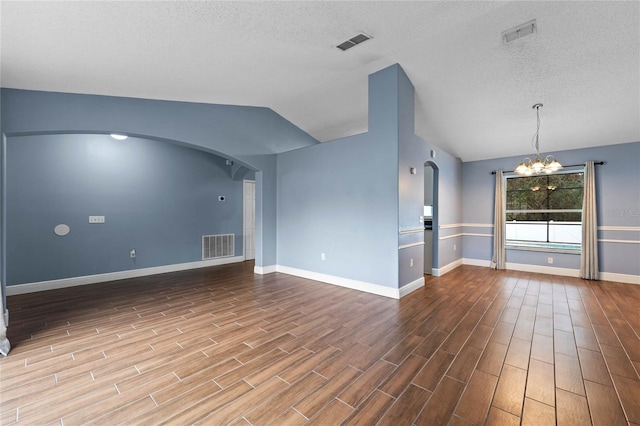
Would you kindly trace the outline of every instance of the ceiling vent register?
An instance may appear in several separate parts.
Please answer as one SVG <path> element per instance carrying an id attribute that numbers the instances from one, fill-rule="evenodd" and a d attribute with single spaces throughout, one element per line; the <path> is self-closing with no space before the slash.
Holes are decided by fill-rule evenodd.
<path id="1" fill-rule="evenodd" d="M 505 43 L 509 43 L 533 34 L 537 32 L 537 24 L 535 19 L 511 29 L 507 30 L 502 33 L 502 37 Z"/>
<path id="2" fill-rule="evenodd" d="M 345 41 L 340 44 L 336 46 L 339 50 L 345 51 L 349 49 L 370 39 L 371 39 L 371 37 L 363 33 L 361 33 L 357 35 L 346 41 Z"/>

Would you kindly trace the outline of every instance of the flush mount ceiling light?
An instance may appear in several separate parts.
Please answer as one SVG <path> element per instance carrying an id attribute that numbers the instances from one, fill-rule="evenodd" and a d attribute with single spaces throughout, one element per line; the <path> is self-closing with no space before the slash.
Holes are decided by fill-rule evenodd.
<path id="1" fill-rule="evenodd" d="M 527 175 L 538 174 L 543 172 L 548 174 L 560 170 L 562 166 L 554 157 L 553 155 L 547 155 L 542 161 L 539 151 L 539 135 L 540 123 L 539 110 L 544 104 L 538 103 L 531 107 L 536 110 L 537 122 L 536 132 L 533 141 L 532 140 L 536 153 L 536 155 L 534 160 L 528 157 L 524 158 L 515 170 L 515 172 L 521 175 Z"/>
<path id="2" fill-rule="evenodd" d="M 511 29 L 507 30 L 502 33 L 502 37 L 505 43 L 509 43 L 519 39 L 533 34 L 537 32 L 537 24 L 535 19 L 520 25 Z"/>
<path id="3" fill-rule="evenodd" d="M 357 35 L 348 40 L 343 42 L 336 46 L 339 50 L 345 51 L 372 38 L 364 33 L 361 33 Z"/>
<path id="4" fill-rule="evenodd" d="M 125 140 L 129 137 L 126 135 L 113 133 L 109 135 L 114 139 L 119 140 Z"/>

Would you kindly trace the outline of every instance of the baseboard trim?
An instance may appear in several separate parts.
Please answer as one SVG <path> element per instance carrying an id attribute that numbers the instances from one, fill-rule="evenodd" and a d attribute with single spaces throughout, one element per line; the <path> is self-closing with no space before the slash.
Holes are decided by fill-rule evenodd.
<path id="1" fill-rule="evenodd" d="M 574 277 L 579 277 L 579 270 L 577 269 L 552 267 L 536 265 L 512 263 L 506 262 L 506 270 L 512 270 L 545 274 Z M 638 275 L 625 274 L 606 272 L 600 272 L 600 279 L 603 281 L 607 281 L 640 285 L 640 276 Z M 466 265 L 486 267 L 490 267 L 491 263 L 490 261 L 477 259 L 463 258 L 463 264 Z"/>
<path id="2" fill-rule="evenodd" d="M 23 294 L 56 289 L 92 284 L 159 274 L 221 265 L 240 262 L 244 261 L 244 256 L 234 256 L 218 259 L 210 260 L 168 265 L 107 273 L 62 279 L 21 284 L 14 285 L 6 287 L 7 296 Z"/>
<path id="3" fill-rule="evenodd" d="M 262 266 L 264 267 L 258 266 L 254 266 L 254 273 L 257 274 L 261 275 L 268 274 L 276 272 L 276 265 L 269 265 L 267 266 Z"/>
<path id="4" fill-rule="evenodd" d="M 514 263 L 506 262 L 506 269 L 509 270 L 537 273 L 554 275 L 575 277 L 579 277 L 579 271 L 574 269 L 567 268 L 551 267 L 538 265 Z M 464 258 L 462 260 L 464 265 L 487 267 L 491 267 L 491 261 L 478 259 Z"/>
<path id="5" fill-rule="evenodd" d="M 579 277 L 579 270 L 569 268 L 551 267 L 539 265 L 525 264 L 514 263 L 506 262 L 506 270 L 513 270 L 517 271 L 538 273 L 545 274 L 562 276 L 575 277 Z"/>
<path id="6" fill-rule="evenodd" d="M 491 261 L 485 260 L 467 258 L 463 258 L 463 264 L 466 265 L 474 266 L 489 267 L 491 266 Z"/>
<path id="7" fill-rule="evenodd" d="M 435 276 L 441 276 L 445 274 L 462 265 L 463 264 L 463 260 L 464 259 L 460 258 L 440 268 L 432 268 L 432 275 Z"/>
<path id="8" fill-rule="evenodd" d="M 640 285 L 640 275 L 623 274 L 606 272 L 600 272 L 600 279 L 605 281 L 609 281 L 621 283 L 633 284 Z"/>
<path id="9" fill-rule="evenodd" d="M 399 289 L 399 298 L 401 298 L 423 287 L 425 283 L 424 276 L 414 281 L 403 286 Z"/>
<path id="10" fill-rule="evenodd" d="M 271 265 L 266 267 L 255 267 L 255 273 L 260 274 L 265 274 L 274 272 L 278 272 L 309 279 L 325 283 L 383 296 L 396 299 L 403 297 L 424 286 L 424 276 L 418 279 L 405 285 L 399 289 L 395 289 L 366 282 L 305 270 L 279 265 Z"/>
<path id="11" fill-rule="evenodd" d="M 276 265 L 276 271 L 278 272 L 322 282 L 378 295 L 396 299 L 400 299 L 400 290 L 371 283 L 320 273 L 280 265 Z"/>

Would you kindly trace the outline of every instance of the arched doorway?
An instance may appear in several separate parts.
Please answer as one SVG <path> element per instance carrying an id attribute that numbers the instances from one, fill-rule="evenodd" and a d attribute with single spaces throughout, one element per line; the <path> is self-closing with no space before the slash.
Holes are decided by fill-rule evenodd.
<path id="1" fill-rule="evenodd" d="M 424 162 L 424 217 L 425 231 L 424 262 L 424 273 L 431 275 L 433 269 L 438 267 L 438 179 L 439 171 L 437 165 L 430 161 Z"/>

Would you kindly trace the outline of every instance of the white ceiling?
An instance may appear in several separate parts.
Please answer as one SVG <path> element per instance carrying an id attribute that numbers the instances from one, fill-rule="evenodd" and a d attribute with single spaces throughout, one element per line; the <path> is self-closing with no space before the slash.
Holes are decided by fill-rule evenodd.
<path id="1" fill-rule="evenodd" d="M 367 131 L 367 75 L 398 62 L 416 87 L 416 134 L 466 161 L 530 153 L 536 118 L 532 104 L 542 102 L 540 140 L 542 152 L 640 141 L 640 2 L 523 1 L 325 2 L 127 2 L 113 1 L 47 2 L 1 1 L 0 85 L 13 88 L 269 107 L 322 142 Z M 536 18 L 538 33 L 507 45 L 501 39 L 501 32 Z M 362 31 L 374 38 L 345 52 L 333 47 Z"/>

